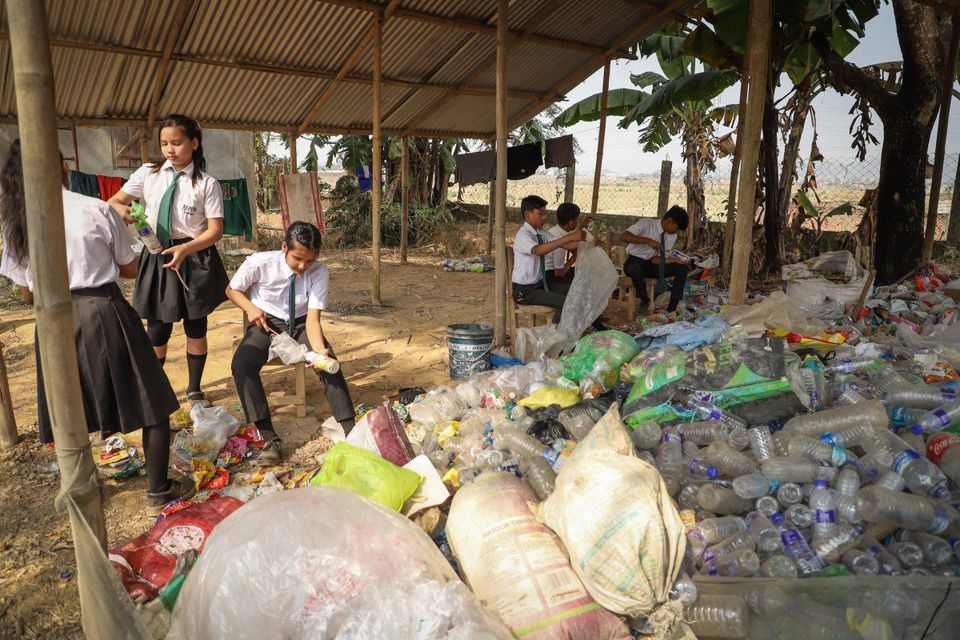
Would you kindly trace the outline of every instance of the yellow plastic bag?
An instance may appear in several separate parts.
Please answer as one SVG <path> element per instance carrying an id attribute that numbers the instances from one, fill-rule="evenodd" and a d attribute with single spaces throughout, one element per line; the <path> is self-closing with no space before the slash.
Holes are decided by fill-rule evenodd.
<path id="1" fill-rule="evenodd" d="M 344 442 L 339 442 L 328 452 L 323 466 L 317 474 L 310 480 L 310 484 L 316 486 L 333 486 L 347 489 L 382 505 L 399 512 L 405 502 L 417 489 L 422 479 L 419 474 L 397 466 L 374 453 Z"/>
<path id="2" fill-rule="evenodd" d="M 578 388 L 549 387 L 545 386 L 538 389 L 528 396 L 517 403 L 521 406 L 534 410 L 555 404 L 562 408 L 566 408 L 577 404 L 580 400 L 580 392 Z"/>

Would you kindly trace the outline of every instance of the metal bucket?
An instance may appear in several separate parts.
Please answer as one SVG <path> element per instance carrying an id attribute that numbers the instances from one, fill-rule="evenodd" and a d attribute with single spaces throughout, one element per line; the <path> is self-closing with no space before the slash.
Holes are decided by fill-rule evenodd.
<path id="1" fill-rule="evenodd" d="M 470 323 L 468 324 L 452 324 L 447 327 L 447 336 L 449 360 L 449 372 L 451 380 L 465 380 L 475 373 L 490 370 L 490 354 L 493 344 L 493 325 L 488 323 Z"/>

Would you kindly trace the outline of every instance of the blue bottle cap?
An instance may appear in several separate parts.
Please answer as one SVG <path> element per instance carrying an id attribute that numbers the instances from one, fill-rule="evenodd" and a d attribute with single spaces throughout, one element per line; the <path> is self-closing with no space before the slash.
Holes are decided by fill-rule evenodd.
<path id="1" fill-rule="evenodd" d="M 707 471 L 707 476 L 712 479 L 717 478 L 720 474 L 720 470 L 710 464 Z"/>
<path id="2" fill-rule="evenodd" d="M 911 425 L 910 429 L 913 434 L 918 435 L 922 435 L 923 431 L 922 427 L 918 424 L 913 424 L 915 425 Z"/>

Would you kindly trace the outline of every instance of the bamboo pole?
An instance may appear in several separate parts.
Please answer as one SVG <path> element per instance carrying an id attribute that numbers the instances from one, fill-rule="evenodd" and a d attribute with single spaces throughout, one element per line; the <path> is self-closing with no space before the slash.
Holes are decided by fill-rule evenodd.
<path id="1" fill-rule="evenodd" d="M 299 135 L 296 130 L 291 130 L 288 134 L 289 152 L 290 156 L 291 168 L 290 173 L 293 174 L 299 173 L 298 172 L 297 142 Z"/>
<path id="2" fill-rule="evenodd" d="M 81 607 L 109 596 L 99 592 L 93 579 L 105 558 L 79 551 L 81 545 L 88 549 L 91 535 L 102 552 L 106 550 L 106 535 L 102 501 L 102 489 L 94 464 L 86 427 L 82 418 L 84 411 L 79 382 L 71 299 L 67 271 L 61 177 L 57 132 L 53 74 L 44 3 L 27 0 L 7 0 L 6 8 L 9 27 L 22 155 L 23 178 L 28 230 L 29 261 L 33 266 L 34 297 L 40 358 L 49 365 L 42 370 L 60 474 L 60 491 L 56 504 L 69 513 L 78 569 Z M 84 629 L 107 629 L 118 626 L 127 615 L 125 611 L 116 611 L 112 619 L 84 620 Z M 110 607 L 103 607 L 105 619 L 111 612 Z"/>
<path id="3" fill-rule="evenodd" d="M 401 222 L 400 257 L 401 264 L 407 264 L 409 224 L 409 151 L 408 147 L 409 141 L 407 137 L 401 138 L 401 209 L 402 213 Z"/>
<path id="4" fill-rule="evenodd" d="M 508 133 L 507 120 L 507 72 L 508 0 L 497 0 L 496 43 L 497 60 L 496 69 L 496 169 L 495 196 L 496 200 L 495 213 L 496 237 L 495 270 L 495 344 L 504 345 L 506 341 L 506 294 L 509 274 L 506 273 L 506 240 L 505 233 L 507 174 L 507 137 Z"/>
<path id="5" fill-rule="evenodd" d="M 574 197 L 576 174 L 576 162 L 565 168 L 565 176 L 564 199 L 565 202 L 573 202 Z"/>
<path id="6" fill-rule="evenodd" d="M 960 16 L 956 16 L 952 20 L 953 24 L 948 57 L 944 68 L 941 89 L 941 100 L 934 160 L 934 169 L 931 181 L 930 195 L 924 240 L 921 257 L 921 263 L 928 263 L 932 258 L 936 235 L 940 191 L 942 179 L 946 140 L 949 122 L 949 116 L 952 99 L 952 91 L 955 75 L 955 65 L 960 47 Z"/>
<path id="7" fill-rule="evenodd" d="M 382 51 L 382 27 L 384 18 L 383 13 L 376 13 L 373 27 L 373 46 L 372 125 L 373 129 L 372 152 L 372 218 L 372 302 L 376 305 L 382 304 L 381 295 L 381 197 L 382 185 L 381 150 L 382 140 L 381 125 Z"/>
<path id="8" fill-rule="evenodd" d="M 2 342 L 0 342 L 0 440 L 5 449 L 12 449 L 17 443 L 18 438 L 16 423 L 6 370 Z"/>
<path id="9" fill-rule="evenodd" d="M 487 230 L 486 255 L 493 255 L 493 239 L 494 221 L 496 214 L 496 181 L 492 179 L 489 183 L 488 212 L 487 221 Z"/>
<path id="10" fill-rule="evenodd" d="M 669 206 L 669 202 L 672 174 L 672 161 L 668 160 L 663 160 L 661 164 L 661 172 L 658 196 L 657 216 L 662 217 L 666 212 Z"/>
<path id="11" fill-rule="evenodd" d="M 602 167 L 603 151 L 605 139 L 605 134 L 607 115 L 609 82 L 610 72 L 610 62 L 608 59 L 604 64 L 602 89 L 600 107 L 600 119 L 597 151 L 591 203 L 591 215 L 595 215 L 597 211 L 599 194 L 599 190 Z"/>
<path id="12" fill-rule="evenodd" d="M 738 184 L 738 201 L 733 251 L 729 303 L 733 305 L 743 304 L 745 299 L 752 242 L 752 228 L 754 221 L 754 209 L 761 130 L 766 90 L 767 92 L 772 20 L 772 0 L 750 0 L 747 40 L 750 44 L 746 69 L 748 73 L 746 96 L 747 100 L 739 106 L 744 116 L 742 124 L 742 134 L 737 141 L 738 146 L 743 144 Z"/>

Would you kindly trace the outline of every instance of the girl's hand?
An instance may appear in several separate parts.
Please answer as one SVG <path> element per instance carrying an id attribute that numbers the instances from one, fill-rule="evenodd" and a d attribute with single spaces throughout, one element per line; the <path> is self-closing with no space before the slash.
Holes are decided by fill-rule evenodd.
<path id="1" fill-rule="evenodd" d="M 118 202 L 112 202 L 111 206 L 120 216 L 127 225 L 131 224 L 135 221 L 131 215 L 132 207 Z"/>
<path id="2" fill-rule="evenodd" d="M 161 255 L 169 255 L 173 257 L 170 261 L 163 265 L 163 268 L 177 270 L 183 261 L 191 252 L 185 243 L 168 248 L 161 252 Z"/>
<path id="3" fill-rule="evenodd" d="M 250 309 L 247 313 L 248 322 L 257 326 L 266 333 L 275 333 L 269 325 L 267 321 L 266 313 L 261 309 L 252 304 Z"/>

